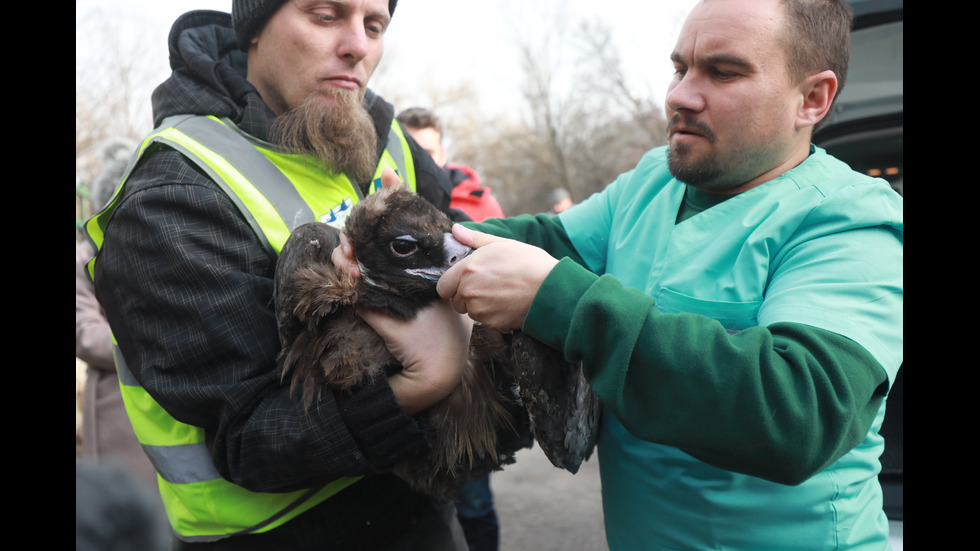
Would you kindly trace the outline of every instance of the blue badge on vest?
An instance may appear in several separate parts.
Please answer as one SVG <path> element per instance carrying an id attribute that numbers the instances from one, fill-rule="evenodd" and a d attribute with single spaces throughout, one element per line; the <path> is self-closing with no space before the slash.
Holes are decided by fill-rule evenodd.
<path id="1" fill-rule="evenodd" d="M 350 212 L 350 210 L 353 205 L 353 200 L 349 197 L 343 200 L 339 205 L 333 208 L 328 212 L 320 217 L 320 221 L 339 229 L 343 229 L 345 221 Z"/>

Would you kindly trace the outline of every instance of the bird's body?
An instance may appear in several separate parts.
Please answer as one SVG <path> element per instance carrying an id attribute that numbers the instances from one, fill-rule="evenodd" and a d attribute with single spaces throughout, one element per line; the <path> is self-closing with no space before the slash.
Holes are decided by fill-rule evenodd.
<path id="1" fill-rule="evenodd" d="M 340 241 L 339 230 L 322 223 L 308 223 L 296 229 L 282 249 L 276 271 L 276 311 L 283 350 L 280 359 L 283 379 L 289 379 L 292 390 L 301 392 L 305 408 L 313 407 L 320 392 L 349 389 L 400 368 L 380 337 L 355 313 L 358 307 L 376 308 L 402 319 L 412 319 L 416 312 L 438 298 L 435 287 L 441 273 L 470 251 L 451 238 L 451 221 L 422 198 L 402 187 L 387 188 L 357 203 L 348 218 L 344 230 L 354 250 L 363 277 L 355 278 L 334 268 L 330 256 Z M 469 363 L 456 390 L 426 411 L 426 421 L 433 430 L 429 454 L 396 467 L 395 472 L 420 492 L 442 498 L 450 497 L 459 486 L 512 462 L 515 451 L 531 444 L 529 412 L 542 411 L 522 406 L 510 344 L 511 338 L 477 324 L 474 329 Z M 549 449 L 542 445 L 554 465 L 575 471 L 582 459 L 555 459 Z M 525 371 L 525 386 L 532 388 L 536 383 L 531 378 L 560 367 L 541 366 Z M 574 451 L 571 456 L 587 456 L 594 441 L 595 426 L 586 427 L 588 452 Z M 528 338 L 524 349 L 544 346 Z M 563 415 L 553 410 L 537 416 Z M 523 357 L 538 357 L 533 352 Z"/>

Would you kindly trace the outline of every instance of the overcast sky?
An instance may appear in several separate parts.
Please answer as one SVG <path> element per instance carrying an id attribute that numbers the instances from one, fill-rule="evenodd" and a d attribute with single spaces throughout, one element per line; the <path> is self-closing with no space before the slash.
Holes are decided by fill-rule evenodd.
<path id="1" fill-rule="evenodd" d="M 547 32 L 551 22 L 529 10 L 547 3 L 542 0 L 492 0 L 481 2 L 469 0 L 401 0 L 386 37 L 385 79 L 396 78 L 410 92 L 418 74 L 439 85 L 471 80 L 480 92 L 481 106 L 491 110 L 501 109 L 520 98 L 521 72 L 513 47 L 515 32 Z M 661 103 L 672 71 L 668 57 L 683 19 L 695 0 L 566 0 L 555 3 L 571 21 L 600 20 L 614 30 L 615 41 L 631 83 Z M 114 40 L 123 50 L 146 58 L 145 71 L 153 86 L 168 75 L 166 40 L 172 21 L 182 13 L 195 9 L 230 11 L 231 0 L 166 0 L 160 3 L 137 0 L 76 0 L 76 64 L 83 70 L 99 49 L 107 47 L 106 33 L 95 30 L 103 27 L 113 30 Z"/>

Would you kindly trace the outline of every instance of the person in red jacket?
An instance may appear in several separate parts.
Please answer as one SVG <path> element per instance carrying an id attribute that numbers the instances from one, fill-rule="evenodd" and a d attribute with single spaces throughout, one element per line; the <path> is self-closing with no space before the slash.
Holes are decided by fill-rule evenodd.
<path id="1" fill-rule="evenodd" d="M 471 167 L 459 164 L 449 163 L 446 149 L 442 142 L 442 128 L 440 120 L 432 111 L 417 106 L 403 111 L 396 117 L 416 142 L 431 155 L 436 164 L 446 171 L 453 186 L 450 207 L 462 211 L 475 221 L 479 222 L 489 218 L 503 218 L 504 214 L 497 200 L 493 196 L 489 187 L 483 186 L 479 174 Z"/>

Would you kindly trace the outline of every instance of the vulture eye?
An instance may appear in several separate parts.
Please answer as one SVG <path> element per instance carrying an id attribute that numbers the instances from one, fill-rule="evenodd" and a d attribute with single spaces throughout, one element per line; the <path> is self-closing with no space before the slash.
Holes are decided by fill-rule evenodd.
<path id="1" fill-rule="evenodd" d="M 393 254 L 399 257 L 406 257 L 415 253 L 418 249 L 418 245 L 415 240 L 405 235 L 404 237 L 396 238 L 391 241 L 389 247 Z"/>

